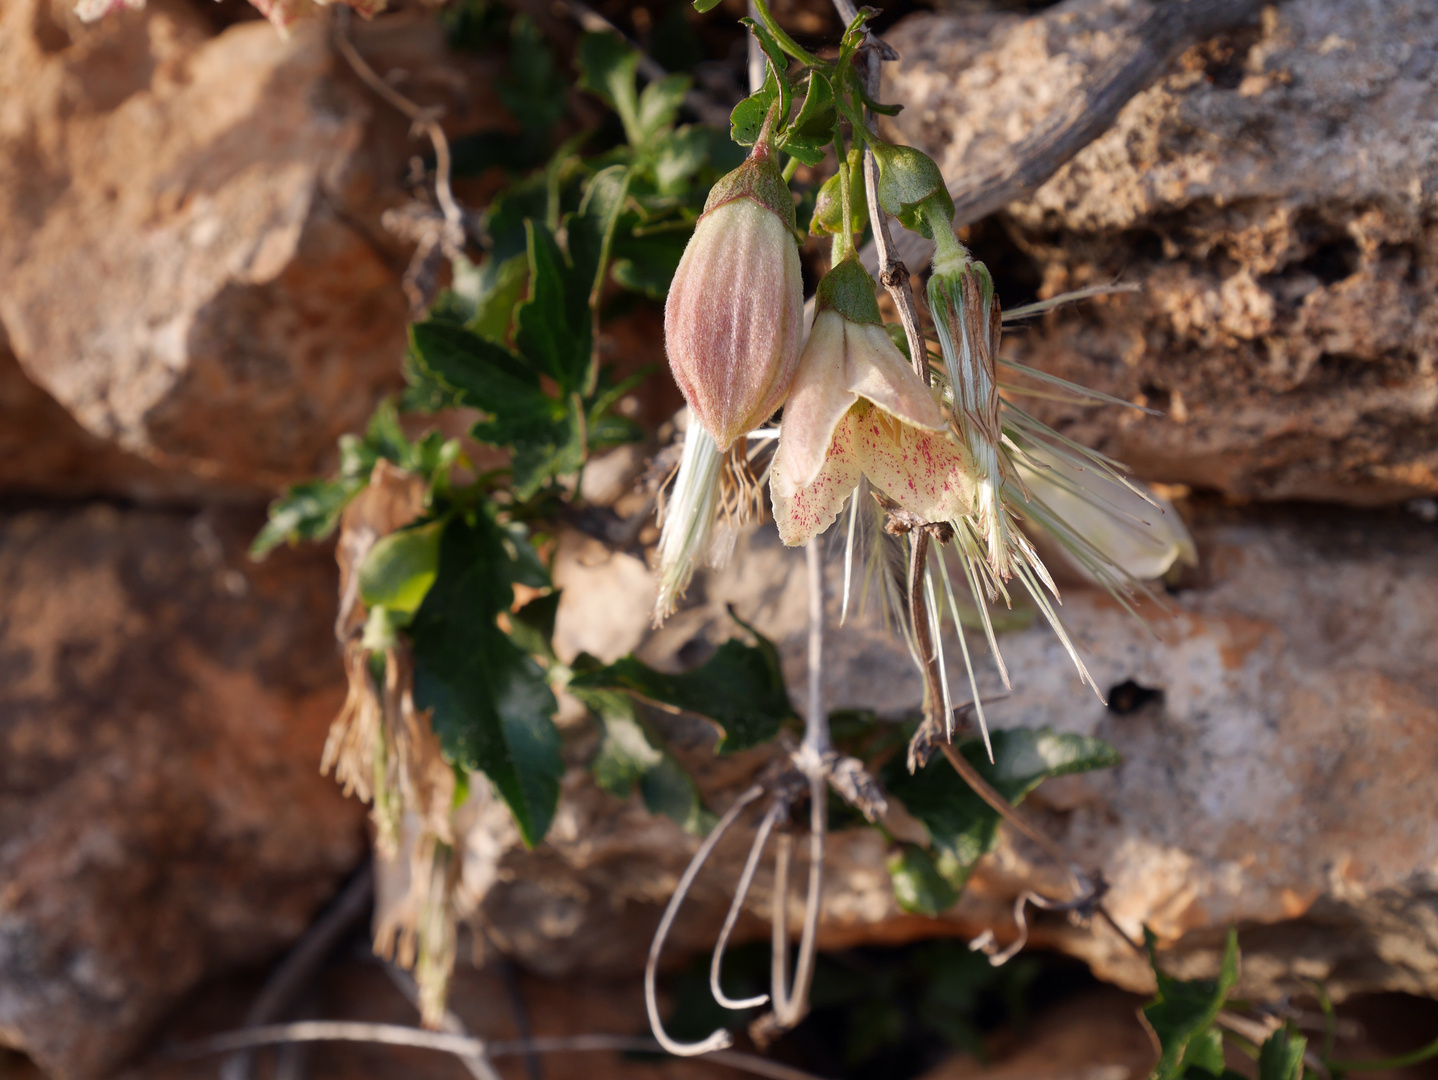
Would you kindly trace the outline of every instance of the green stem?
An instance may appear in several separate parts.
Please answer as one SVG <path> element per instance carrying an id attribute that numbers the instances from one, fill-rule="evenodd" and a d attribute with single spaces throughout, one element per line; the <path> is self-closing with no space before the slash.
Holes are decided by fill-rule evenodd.
<path id="1" fill-rule="evenodd" d="M 1404 1068 L 1438 1056 L 1438 1038 L 1433 1041 L 1407 1054 L 1379 1060 L 1334 1060 L 1326 1062 L 1330 1069 L 1348 1072 L 1386 1070 Z"/>
<path id="2" fill-rule="evenodd" d="M 926 205 L 925 217 L 935 244 L 935 253 L 932 260 L 932 266 L 935 273 L 946 274 L 958 272 L 971 260 L 968 249 L 958 240 L 953 231 L 951 220 L 932 209 L 934 200 L 930 199 Z"/>
<path id="3" fill-rule="evenodd" d="M 765 0 L 754 0 L 755 9 L 762 23 L 782 49 L 788 54 L 808 67 L 823 67 L 823 62 L 794 41 L 777 23 L 770 12 Z"/>
<path id="4" fill-rule="evenodd" d="M 590 305 L 592 317 L 592 351 L 584 389 L 584 397 L 592 396 L 596 389 L 599 371 L 600 303 L 613 241 L 627 197 L 633 173 L 633 169 L 625 169 L 619 193 L 605 225 L 596 272 L 590 296 Z"/>
<path id="5" fill-rule="evenodd" d="M 798 158 L 791 156 L 784 166 L 782 173 L 782 177 L 786 184 L 791 182 L 798 168 L 801 163 Z"/>
<path id="6" fill-rule="evenodd" d="M 851 176 L 845 142 L 840 125 L 836 121 L 834 135 L 834 146 L 838 163 L 838 170 L 841 210 L 841 228 L 835 237 L 833 260 L 836 264 L 854 252 L 852 237 L 852 207 Z"/>

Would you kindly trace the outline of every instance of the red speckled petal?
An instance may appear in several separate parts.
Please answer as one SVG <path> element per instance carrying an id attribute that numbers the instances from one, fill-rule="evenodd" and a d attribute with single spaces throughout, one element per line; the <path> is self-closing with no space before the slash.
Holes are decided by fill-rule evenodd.
<path id="1" fill-rule="evenodd" d="M 852 432 L 852 453 L 865 475 L 891 498 L 926 521 L 948 521 L 972 512 L 975 499 L 974 468 L 961 448 L 945 436 L 902 424 L 883 410 L 860 403 L 850 415 L 845 426 Z"/>
<path id="2" fill-rule="evenodd" d="M 771 495 L 775 519 L 782 542 L 789 546 L 800 546 L 832 524 L 861 476 L 852 448 L 852 434 L 854 411 L 849 411 L 836 426 L 827 457 L 816 479 L 790 496 L 781 495 L 775 484 L 771 482 Z"/>

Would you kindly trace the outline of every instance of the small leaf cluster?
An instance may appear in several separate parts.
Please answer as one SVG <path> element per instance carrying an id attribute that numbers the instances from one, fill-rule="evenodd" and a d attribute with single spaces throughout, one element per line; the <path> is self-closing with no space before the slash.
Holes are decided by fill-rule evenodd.
<path id="1" fill-rule="evenodd" d="M 527 845 L 542 840 L 554 815 L 563 767 L 554 688 L 571 674 L 553 655 L 552 636 L 558 600 L 543 553 L 552 550 L 553 523 L 576 497 L 579 475 L 591 454 L 644 436 L 620 405 L 647 373 L 618 378 L 600 364 L 597 344 L 606 300 L 662 298 L 723 155 L 724 134 L 677 122 L 689 80 L 676 75 L 639 87 L 636 54 L 612 35 L 588 35 L 579 45 L 580 85 L 614 110 L 624 141 L 607 146 L 595 131 L 581 131 L 562 142 L 536 170 L 514 177 L 482 215 L 483 252 L 454 260 L 452 286 L 411 330 L 403 368 L 408 387 L 398 400 L 381 403 L 363 436 L 342 437 L 334 475 L 296 485 L 274 503 L 251 552 L 260 558 L 284 541 L 321 540 L 336 531 L 346 507 L 366 487 L 380 460 L 424 480 L 423 512 L 416 522 L 374 543 L 357 569 L 359 596 L 368 612 L 362 644 L 374 654 L 403 642 L 412 653 L 414 704 L 426 711 L 464 791 L 470 771 L 482 772 L 509 807 Z M 596 769 L 611 791 L 640 783 L 650 804 L 695 829 L 706 821 L 691 782 L 668 756 L 647 743 L 627 696 L 578 688 L 606 730 Z M 487 163 L 522 169 L 535 146 L 545 146 L 561 128 L 568 88 L 546 43 L 521 15 L 507 25 L 510 72 L 499 93 L 523 128 L 518 152 Z M 473 410 L 468 439 L 497 451 L 501 466 L 482 470 L 462 439 L 443 436 L 426 416 L 453 409 Z M 471 5 L 451 29 L 459 35 L 494 25 L 494 12 Z M 485 149 L 458 142 L 456 160 Z"/>

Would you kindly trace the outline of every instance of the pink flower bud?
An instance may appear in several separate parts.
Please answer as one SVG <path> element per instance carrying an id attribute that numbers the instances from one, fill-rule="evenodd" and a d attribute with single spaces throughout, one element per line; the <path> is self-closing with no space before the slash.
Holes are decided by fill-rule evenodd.
<path id="1" fill-rule="evenodd" d="M 696 417 L 722 451 L 769 418 L 785 400 L 797 366 L 802 333 L 803 294 L 792 199 L 770 155 L 761 142 L 744 165 L 716 183 L 670 285 L 665 316 L 666 349 L 674 377 Z"/>

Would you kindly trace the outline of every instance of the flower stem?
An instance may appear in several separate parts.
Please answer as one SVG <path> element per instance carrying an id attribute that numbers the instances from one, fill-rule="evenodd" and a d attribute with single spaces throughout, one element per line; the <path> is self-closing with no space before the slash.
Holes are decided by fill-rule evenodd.
<path id="1" fill-rule="evenodd" d="M 808 67 L 822 66 L 823 62 L 795 42 L 779 25 L 770 12 L 765 0 L 752 0 L 752 5 L 762 23 L 782 50 Z"/>

